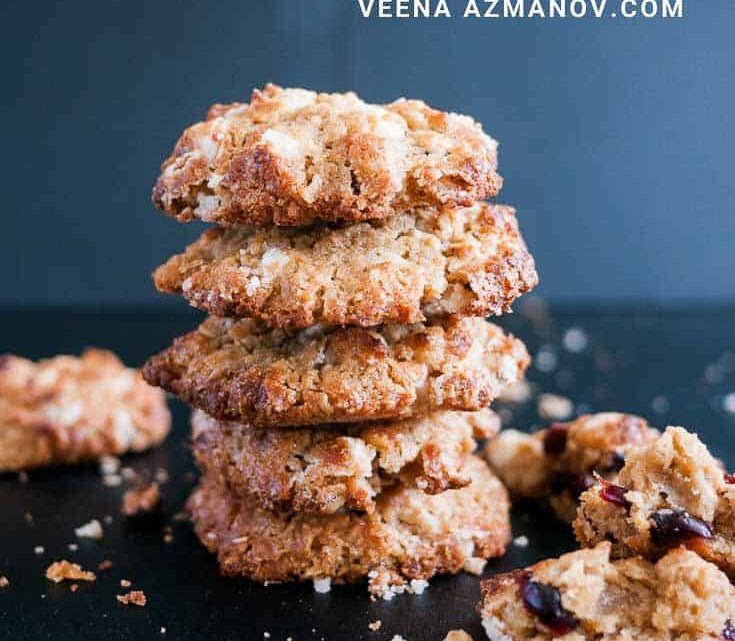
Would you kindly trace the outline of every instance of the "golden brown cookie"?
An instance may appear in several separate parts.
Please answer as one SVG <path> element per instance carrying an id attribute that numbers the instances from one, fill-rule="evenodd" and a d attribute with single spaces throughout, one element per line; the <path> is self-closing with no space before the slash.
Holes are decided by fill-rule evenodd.
<path id="1" fill-rule="evenodd" d="M 371 326 L 388 323 L 411 323 L 425 320 L 426 316 L 453 314 L 485 316 L 507 312 L 514 300 L 534 287 L 538 281 L 533 260 L 520 234 L 513 208 L 480 203 L 467 207 L 445 207 L 440 213 L 422 208 L 381 221 L 363 222 L 339 228 L 322 225 L 310 228 L 246 227 L 209 229 L 182 254 L 176 255 L 155 271 L 154 280 L 159 291 L 183 294 L 192 305 L 217 316 L 255 318 L 273 327 L 305 328 L 317 323 Z"/>
<path id="2" fill-rule="evenodd" d="M 580 494 L 594 484 L 594 475 L 597 474 L 609 480 L 613 479 L 625 463 L 627 453 L 654 440 L 660 434 L 639 417 L 620 413 L 606 412 L 580 417 L 568 423 L 553 423 L 532 435 L 514 430 L 506 430 L 486 445 L 485 454 L 490 466 L 506 485 L 514 497 L 548 502 L 559 518 L 570 523 L 575 519 Z"/>
<path id="3" fill-rule="evenodd" d="M 259 507 L 329 515 L 343 508 L 371 512 L 375 510 L 375 498 L 383 489 L 399 482 L 431 494 L 467 486 L 471 480 L 462 469 L 468 457 L 476 448 L 474 437 L 487 438 L 494 436 L 499 428 L 499 419 L 492 411 L 485 409 L 478 412 L 436 412 L 421 418 L 319 427 L 315 429 L 269 429 L 213 419 L 199 410 L 194 411 L 192 417 L 194 453 L 200 468 L 209 476 L 219 476 L 234 495 L 252 495 Z"/>
<path id="4" fill-rule="evenodd" d="M 713 458 L 705 446 L 696 436 L 679 427 L 669 427 L 657 440 L 630 453 L 614 484 L 601 480 L 580 497 L 580 506 L 573 529 L 580 544 L 590 546 L 606 540 L 612 541 L 612 556 L 621 557 L 636 555 L 656 559 L 673 547 L 683 545 L 716 564 L 731 577 L 735 579 L 735 477 L 725 473 L 720 462 Z"/>
<path id="5" fill-rule="evenodd" d="M 495 576 L 483 582 L 480 609 L 483 624 L 490 641 L 544 641 L 559 638 L 577 641 L 717 641 L 732 639 L 735 632 L 735 589 L 717 566 L 682 548 L 670 551 L 655 564 L 640 557 L 610 562 L 610 544 L 604 542 L 593 549 L 580 550 L 507 574 Z"/>
<path id="6" fill-rule="evenodd" d="M 181 221 L 199 219 L 224 225 L 247 224 L 305 225 L 317 221 L 354 221 L 385 218 L 415 206 L 466 205 L 496 195 L 503 184 L 497 170 L 497 144 L 469 117 L 435 110 L 420 101 L 402 99 L 384 106 L 366 104 L 354 94 L 321 94 L 301 89 L 285 89 L 269 84 L 262 90 L 254 90 L 249 104 L 213 105 L 204 121 L 189 127 L 182 135 L 169 158 L 164 163 L 153 193 L 153 204 Z"/>
<path id="7" fill-rule="evenodd" d="M 163 440 L 170 428 L 170 415 L 162 392 L 146 384 L 136 370 L 127 369 L 112 352 L 89 348 L 80 357 L 60 356 L 35 362 L 8 354 L 0 356 L 0 471 L 18 470 L 48 465 L 71 463 L 134 451 L 141 451 Z"/>
<path id="8" fill-rule="evenodd" d="M 178 395 L 182 400 L 220 419 L 250 423 L 257 426 L 276 427 L 411 417 L 442 409 L 474 411 L 487 406 L 503 387 L 520 379 L 530 360 L 522 343 L 481 318 L 450 318 L 423 324 L 381 326 L 373 330 L 351 327 L 345 328 L 317 326 L 298 331 L 267 328 L 251 320 L 236 321 L 211 317 L 193 332 L 175 340 L 173 346 L 148 360 L 143 370 L 146 380 Z"/>
<path id="9" fill-rule="evenodd" d="M 258 507 L 252 498 L 234 497 L 217 479 L 206 476 L 188 502 L 196 533 L 204 545 L 217 556 L 221 571 L 228 576 L 242 576 L 262 582 L 278 582 L 296 580 L 330 581 L 338 583 L 368 579 L 370 592 L 387 598 L 414 582 L 423 582 L 438 573 L 456 573 L 466 565 L 473 568 L 482 560 L 503 554 L 510 535 L 507 493 L 480 458 L 470 457 L 464 469 L 473 482 L 465 488 L 429 495 L 416 488 L 398 485 L 379 493 L 373 513 L 340 512 L 330 515 L 310 515 L 268 511 Z"/>

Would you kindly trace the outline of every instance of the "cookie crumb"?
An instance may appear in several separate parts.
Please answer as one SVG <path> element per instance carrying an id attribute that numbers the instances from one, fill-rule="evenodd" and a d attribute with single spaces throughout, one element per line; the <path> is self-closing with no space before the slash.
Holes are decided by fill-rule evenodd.
<path id="1" fill-rule="evenodd" d="M 29 512 L 25 512 L 24 515 L 24 520 L 30 525 L 34 525 L 34 519 L 33 514 Z"/>
<path id="2" fill-rule="evenodd" d="M 513 544 L 515 547 L 524 548 L 528 547 L 529 543 L 528 536 L 522 535 L 513 539 Z"/>
<path id="3" fill-rule="evenodd" d="M 134 605 L 140 607 L 144 607 L 147 602 L 147 598 L 143 591 L 139 590 L 134 590 L 130 592 L 123 595 L 117 595 L 116 597 L 117 601 L 125 605 Z"/>
<path id="4" fill-rule="evenodd" d="M 89 522 L 75 529 L 75 533 L 78 538 L 88 538 L 96 540 L 102 539 L 104 534 L 101 524 L 97 519 L 94 519 Z"/>
<path id="5" fill-rule="evenodd" d="M 100 571 L 104 571 L 108 570 L 112 567 L 112 563 L 110 560 L 106 559 L 104 560 L 98 564 L 98 570 Z"/>
<path id="6" fill-rule="evenodd" d="M 22 484 L 24 484 L 28 482 L 29 478 L 28 473 L 22 470 L 18 473 L 18 481 Z"/>
<path id="7" fill-rule="evenodd" d="M 407 641 L 405 638 L 400 635 L 397 634 L 392 637 L 391 641 Z"/>
<path id="8" fill-rule="evenodd" d="M 122 501 L 121 511 L 127 518 L 137 517 L 152 513 L 160 506 L 161 496 L 158 483 L 152 483 L 128 490 L 124 493 Z"/>
<path id="9" fill-rule="evenodd" d="M 165 635 L 167 630 L 166 627 L 162 626 L 161 626 L 160 630 L 160 634 Z"/>
<path id="10" fill-rule="evenodd" d="M 463 630 L 459 629 L 455 629 L 448 632 L 444 640 L 445 641 L 473 641 L 473 639 L 468 633 Z"/>
<path id="11" fill-rule="evenodd" d="M 564 420 L 570 417 L 574 410 L 574 405 L 572 401 L 565 397 L 547 393 L 540 396 L 538 404 L 538 414 L 545 420 Z"/>
<path id="12" fill-rule="evenodd" d="M 67 545 L 68 550 L 74 552 L 76 552 L 78 549 L 78 545 L 75 543 L 71 543 Z"/>
<path id="13" fill-rule="evenodd" d="M 96 577 L 94 573 L 90 571 L 84 571 L 79 564 L 71 563 L 65 560 L 53 562 L 46 570 L 46 578 L 55 583 L 59 583 L 66 580 L 81 581 L 95 581 Z"/>
<path id="14" fill-rule="evenodd" d="M 530 383 L 525 380 L 521 380 L 508 386 L 500 393 L 496 399 L 497 401 L 506 403 L 521 404 L 526 402 L 532 397 L 532 389 Z"/>
<path id="15" fill-rule="evenodd" d="M 117 457 L 113 456 L 102 456 L 99 461 L 99 471 L 102 476 L 116 475 L 120 468 L 120 461 Z"/>
<path id="16" fill-rule="evenodd" d="M 548 345 L 543 345 L 539 350 L 534 359 L 534 363 L 537 369 L 542 372 L 549 373 L 556 369 L 558 360 L 556 352 L 552 346 Z"/>
<path id="17" fill-rule="evenodd" d="M 7 577 L 3 575 L 4 576 L 0 576 L 0 589 L 8 587 L 10 585 L 10 581 Z"/>
<path id="18" fill-rule="evenodd" d="M 166 484 L 169 480 L 169 475 L 168 471 L 164 468 L 157 468 L 154 474 L 155 480 L 160 484 Z"/>
<path id="19" fill-rule="evenodd" d="M 315 579 L 314 578 L 313 583 L 315 592 L 322 594 L 327 593 L 331 590 L 331 580 L 328 576 L 327 578 Z"/>
<path id="20" fill-rule="evenodd" d="M 464 571 L 474 575 L 478 576 L 482 574 L 487 563 L 487 560 L 480 557 L 470 557 L 464 562 L 463 569 Z"/>
<path id="21" fill-rule="evenodd" d="M 44 554 L 45 550 L 46 549 L 42 546 L 37 546 L 35 547 L 34 548 L 34 552 L 37 556 L 38 555 Z"/>
<path id="22" fill-rule="evenodd" d="M 115 474 L 109 475 L 103 475 L 103 484 L 108 487 L 119 487 L 122 483 L 122 476 Z"/>
<path id="23" fill-rule="evenodd" d="M 381 620 L 377 620 L 368 624 L 368 628 L 372 631 L 374 632 L 378 631 L 381 627 L 382 626 L 382 622 Z"/>
<path id="24" fill-rule="evenodd" d="M 74 593 L 78 590 L 80 584 L 74 583 L 70 585 L 70 590 L 73 594 Z"/>
<path id="25" fill-rule="evenodd" d="M 131 581 L 130 581 L 126 579 L 121 579 L 120 582 L 120 586 L 124 588 L 128 588 L 132 585 Z"/>
<path id="26" fill-rule="evenodd" d="M 263 633 L 263 637 L 266 639 L 269 639 L 271 636 L 271 634 L 267 631 Z"/>
<path id="27" fill-rule="evenodd" d="M 163 539 L 163 540 L 165 544 L 169 544 L 173 542 L 173 535 L 168 532 L 164 534 Z"/>

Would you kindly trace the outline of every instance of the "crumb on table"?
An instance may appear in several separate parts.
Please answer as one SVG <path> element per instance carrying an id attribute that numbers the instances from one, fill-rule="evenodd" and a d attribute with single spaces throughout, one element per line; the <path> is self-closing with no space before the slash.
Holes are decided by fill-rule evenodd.
<path id="1" fill-rule="evenodd" d="M 55 583 L 59 583 L 64 580 L 83 581 L 95 581 L 96 577 L 93 572 L 83 570 L 79 564 L 69 562 L 65 560 L 56 561 L 49 566 L 46 571 L 46 578 Z"/>
<path id="2" fill-rule="evenodd" d="M 134 605 L 140 607 L 145 606 L 147 602 L 147 598 L 143 591 L 139 590 L 134 590 L 125 594 L 116 596 L 117 600 L 121 603 L 125 605 Z"/>
<path id="3" fill-rule="evenodd" d="M 127 490 L 123 496 L 121 510 L 126 517 L 134 517 L 149 514 L 156 510 L 160 504 L 161 496 L 158 483 L 153 483 Z"/>

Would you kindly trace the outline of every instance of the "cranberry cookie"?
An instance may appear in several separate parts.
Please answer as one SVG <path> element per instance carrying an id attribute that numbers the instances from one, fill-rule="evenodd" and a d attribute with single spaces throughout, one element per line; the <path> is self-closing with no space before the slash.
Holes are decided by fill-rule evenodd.
<path id="1" fill-rule="evenodd" d="M 649 443 L 658 436 L 658 431 L 648 426 L 645 420 L 636 416 L 618 413 L 599 413 L 582 416 L 569 423 L 554 423 L 532 435 L 513 430 L 505 430 L 496 438 L 488 442 L 485 452 L 488 462 L 515 497 L 547 501 L 559 518 L 570 523 L 575 519 L 580 494 L 594 484 L 594 474 L 613 479 L 625 463 L 627 454 L 634 448 Z"/>
<path id="2" fill-rule="evenodd" d="M 735 638 L 735 589 L 720 569 L 683 547 L 670 551 L 655 563 L 639 557 L 610 562 L 610 543 L 603 543 L 594 548 L 578 551 L 507 574 L 495 576 L 483 582 L 480 609 L 483 625 L 491 641 L 542 641 L 560 638 L 576 641 L 725 641 Z"/>
<path id="3" fill-rule="evenodd" d="M 721 465 L 696 436 L 679 427 L 669 427 L 660 438 L 645 447 L 630 453 L 614 484 L 601 480 L 582 495 L 574 530 L 580 545 L 591 546 L 606 539 L 612 543 L 612 552 L 615 557 L 637 555 L 657 559 L 670 548 L 683 545 L 717 565 L 731 577 L 735 579 L 735 478 L 725 473 Z"/>

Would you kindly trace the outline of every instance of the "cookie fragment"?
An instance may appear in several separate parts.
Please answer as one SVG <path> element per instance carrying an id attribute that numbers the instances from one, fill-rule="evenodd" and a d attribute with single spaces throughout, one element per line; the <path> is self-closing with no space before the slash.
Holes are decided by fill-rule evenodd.
<path id="1" fill-rule="evenodd" d="M 342 509 L 372 512 L 375 508 L 375 498 L 385 486 L 390 487 L 400 480 L 405 485 L 433 494 L 466 486 L 471 481 L 462 468 L 476 446 L 475 437 L 490 438 L 499 431 L 499 419 L 489 409 L 476 412 L 436 412 L 421 418 L 347 425 L 321 426 L 316 429 L 259 429 L 243 424 L 215 420 L 197 409 L 192 416 L 194 453 L 199 466 L 206 474 L 220 477 L 235 495 L 249 494 L 254 497 L 260 507 L 318 514 L 330 514 Z"/>
<path id="2" fill-rule="evenodd" d="M 90 571 L 84 571 L 80 565 L 65 560 L 61 560 L 52 563 L 46 570 L 46 578 L 55 583 L 59 583 L 63 581 L 95 581 L 96 577 L 94 573 Z"/>
<path id="3" fill-rule="evenodd" d="M 428 579 L 437 573 L 457 573 L 469 558 L 489 558 L 503 553 L 510 537 L 507 496 L 501 483 L 494 477 L 481 459 L 472 456 L 464 468 L 473 481 L 467 487 L 433 495 L 399 484 L 380 493 L 375 499 L 376 507 L 372 513 L 341 512 L 319 516 L 269 511 L 259 508 L 251 497 L 234 497 L 216 478 L 206 475 L 188 503 L 195 529 L 202 543 L 217 556 L 222 573 L 229 576 L 243 576 L 262 582 L 322 579 L 328 577 L 336 584 L 369 578 L 369 589 L 374 594 L 389 597 L 405 588 L 409 583 Z"/>
<path id="4" fill-rule="evenodd" d="M 643 418 L 627 414 L 607 412 L 582 416 L 573 421 L 565 423 L 553 423 L 532 435 L 514 430 L 505 430 L 486 444 L 485 454 L 489 464 L 515 497 L 548 502 L 560 519 L 571 523 L 575 518 L 579 495 L 593 484 L 595 474 L 607 479 L 614 479 L 625 462 L 627 454 L 634 448 L 650 443 L 659 435 L 658 431 L 650 427 Z"/>
<path id="5" fill-rule="evenodd" d="M 126 368 L 112 352 L 88 348 L 80 357 L 60 356 L 35 362 L 8 354 L 0 355 L 0 472 L 18 470 L 48 465 L 65 464 L 147 449 L 163 440 L 170 427 L 170 417 L 163 394 L 145 383 L 137 371 Z"/>
<path id="6" fill-rule="evenodd" d="M 173 346 L 148 361 L 142 370 L 146 380 L 178 395 L 181 399 L 219 419 L 251 423 L 256 426 L 276 427 L 412 417 L 440 409 L 474 411 L 486 407 L 505 386 L 521 378 L 530 360 L 522 343 L 483 319 L 474 317 L 445 319 L 424 324 L 382 326 L 374 329 L 315 326 L 301 331 L 271 330 L 249 319 L 237 321 L 210 317 L 195 331 L 175 340 Z"/>
<path id="7" fill-rule="evenodd" d="M 406 208 L 419 205 L 469 204 L 496 195 L 503 184 L 497 170 L 497 144 L 470 117 L 437 111 L 420 101 L 402 99 L 384 106 L 366 104 L 353 93 L 327 94 L 298 89 L 284 89 L 270 83 L 262 90 L 254 90 L 249 104 L 213 105 L 205 120 L 188 128 L 179 139 L 170 157 L 164 162 L 152 195 L 154 205 L 180 221 L 199 219 L 224 225 L 307 225 L 317 220 L 350 221 L 387 218 Z"/>
<path id="8" fill-rule="evenodd" d="M 438 212 L 419 208 L 379 222 L 364 222 L 340 228 L 323 225 L 312 228 L 214 228 L 208 230 L 182 254 L 176 255 L 155 271 L 154 280 L 159 291 L 182 294 L 193 306 L 218 316 L 255 318 L 272 327 L 304 328 L 317 323 L 368 326 L 390 323 L 413 323 L 425 320 L 427 316 L 454 314 L 480 316 L 498 315 L 508 311 L 516 298 L 534 288 L 538 281 L 533 260 L 519 232 L 513 208 L 479 202 L 469 207 L 448 207 Z"/>
<path id="9" fill-rule="evenodd" d="M 717 567 L 684 548 L 673 549 L 655 563 L 636 557 L 610 562 L 610 543 L 602 543 L 595 548 L 577 551 L 507 574 L 497 575 L 483 582 L 480 608 L 483 626 L 491 641 L 549 640 L 567 634 L 569 639 L 597 641 L 713 641 L 721 639 L 735 617 L 735 588 Z"/>
<path id="10" fill-rule="evenodd" d="M 715 564 L 731 577 L 735 579 L 735 488 L 720 464 L 695 435 L 679 427 L 669 427 L 657 440 L 630 453 L 612 488 L 601 481 L 580 496 L 580 507 L 574 523 L 575 534 L 581 545 L 592 546 L 601 541 L 611 541 L 613 557 L 639 555 L 653 559 L 661 557 L 669 549 L 683 545 Z"/>

